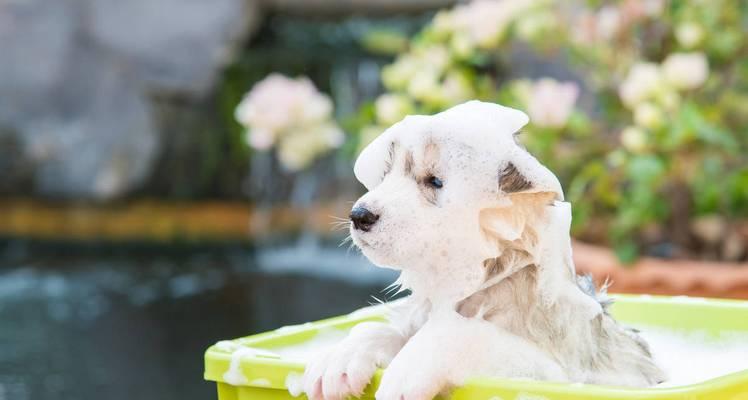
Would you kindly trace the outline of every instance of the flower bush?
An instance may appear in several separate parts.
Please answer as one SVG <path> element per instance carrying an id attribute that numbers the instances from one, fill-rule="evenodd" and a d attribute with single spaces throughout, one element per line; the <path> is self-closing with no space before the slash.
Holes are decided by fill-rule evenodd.
<path id="1" fill-rule="evenodd" d="M 472 98 L 498 102 L 525 110 L 532 118 L 520 140 L 558 175 L 574 208 L 574 233 L 584 239 L 612 245 L 623 260 L 632 260 L 642 252 L 663 256 L 702 256 L 724 259 L 745 259 L 748 239 L 748 131 L 748 39 L 744 33 L 748 22 L 748 3 L 729 0 L 624 0 L 620 1 L 478 0 L 441 11 L 380 74 L 385 93 L 364 107 L 350 127 L 360 148 L 406 114 L 436 112 Z M 528 58 L 532 64 L 546 66 L 525 72 Z M 274 131 L 263 135 L 274 138 L 282 136 Z"/>
<path id="2" fill-rule="evenodd" d="M 528 148 L 559 174 L 575 210 L 575 233 L 585 239 L 612 244 L 622 259 L 633 260 L 642 250 L 662 256 L 695 256 L 689 252 L 725 259 L 744 258 L 746 237 L 744 220 L 748 212 L 748 133 L 748 63 L 745 27 L 748 22 L 748 4 L 729 1 L 627 0 L 616 2 L 594 1 L 500 1 L 478 0 L 438 13 L 433 20 L 411 43 L 410 49 L 382 71 L 382 81 L 387 91 L 375 104 L 377 113 L 389 116 L 372 122 L 380 128 L 410 112 L 435 112 L 472 97 L 508 104 L 526 110 L 532 119 L 523 138 Z M 529 49 L 538 59 L 556 66 L 555 72 L 567 79 L 539 75 L 525 77 L 513 66 L 518 49 Z M 402 107 L 389 107 L 383 99 L 396 98 Z M 586 98 L 585 108 L 577 102 Z"/>

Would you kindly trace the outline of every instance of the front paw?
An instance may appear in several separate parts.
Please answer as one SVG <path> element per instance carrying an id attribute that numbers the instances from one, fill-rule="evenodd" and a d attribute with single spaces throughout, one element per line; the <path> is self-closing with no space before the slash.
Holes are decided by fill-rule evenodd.
<path id="1" fill-rule="evenodd" d="M 434 398 L 444 388 L 445 384 L 443 377 L 428 368 L 422 360 L 411 362 L 396 358 L 390 366 L 385 371 L 375 396 L 376 400 L 429 400 Z"/>
<path id="2" fill-rule="evenodd" d="M 335 348 L 327 354 L 312 361 L 307 367 L 304 374 L 304 390 L 310 400 L 340 400 L 352 396 L 358 397 L 362 394 L 377 369 L 377 356 L 370 351 L 365 351 L 344 345 Z"/>

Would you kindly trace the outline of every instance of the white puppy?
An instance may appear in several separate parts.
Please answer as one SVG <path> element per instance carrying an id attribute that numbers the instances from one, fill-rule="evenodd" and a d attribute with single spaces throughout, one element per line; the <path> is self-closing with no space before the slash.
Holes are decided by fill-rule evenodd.
<path id="1" fill-rule="evenodd" d="M 646 343 L 632 330 L 619 326 L 606 311 L 607 299 L 596 294 L 588 279 L 577 278 L 571 256 L 569 232 L 571 213 L 557 178 L 514 140 L 515 133 L 529 121 L 524 112 L 494 104 L 472 101 L 432 116 L 409 116 L 389 129 L 363 150 L 355 165 L 355 175 L 370 191 L 358 200 L 351 213 L 351 238 L 374 264 L 402 271 L 398 283 L 412 292 L 403 305 L 392 312 L 389 323 L 365 323 L 354 328 L 346 339 L 330 352 L 310 363 L 305 373 L 304 390 L 311 399 L 339 399 L 361 394 L 378 367 L 387 367 L 375 397 L 381 400 L 427 400 L 473 376 L 521 377 L 548 380 L 648 387 L 664 380 L 664 373 L 654 364 Z"/>

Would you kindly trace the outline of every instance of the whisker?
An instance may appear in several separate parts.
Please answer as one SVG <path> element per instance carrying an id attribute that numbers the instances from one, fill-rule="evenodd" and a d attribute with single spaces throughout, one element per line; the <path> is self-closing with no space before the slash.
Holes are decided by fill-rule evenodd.
<path id="1" fill-rule="evenodd" d="M 378 298 L 373 295 L 369 296 L 375 301 L 373 302 L 369 301 L 368 303 L 370 306 L 381 305 L 385 304 L 387 302 L 383 300 Z"/>
<path id="2" fill-rule="evenodd" d="M 398 290 L 402 285 L 401 284 L 397 279 L 396 281 L 392 283 L 380 291 L 385 295 L 385 297 L 389 295 L 394 291 Z"/>
<path id="3" fill-rule="evenodd" d="M 341 230 L 348 230 L 350 226 L 350 222 L 336 221 L 331 223 L 332 227 L 332 230 L 340 231 Z"/>
<path id="4" fill-rule="evenodd" d="M 355 245 L 355 243 L 351 240 L 349 245 L 346 251 L 346 256 L 347 254 L 348 256 L 352 249 L 353 250 L 357 248 Z M 363 256 L 363 254 L 359 254 L 361 255 L 362 258 Z"/>
<path id="5" fill-rule="evenodd" d="M 340 243 L 338 246 L 338 247 L 342 247 L 344 245 L 349 242 L 352 242 L 352 237 L 349 235 L 347 235 Z"/>

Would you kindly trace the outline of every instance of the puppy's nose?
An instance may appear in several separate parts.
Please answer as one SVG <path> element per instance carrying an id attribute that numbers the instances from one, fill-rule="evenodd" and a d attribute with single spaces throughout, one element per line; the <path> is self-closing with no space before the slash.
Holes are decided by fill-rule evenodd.
<path id="1" fill-rule="evenodd" d="M 372 225 L 379 219 L 379 215 L 373 213 L 364 207 L 359 206 L 354 208 L 351 212 L 349 217 L 353 223 L 355 228 L 364 231 L 369 231 Z"/>

